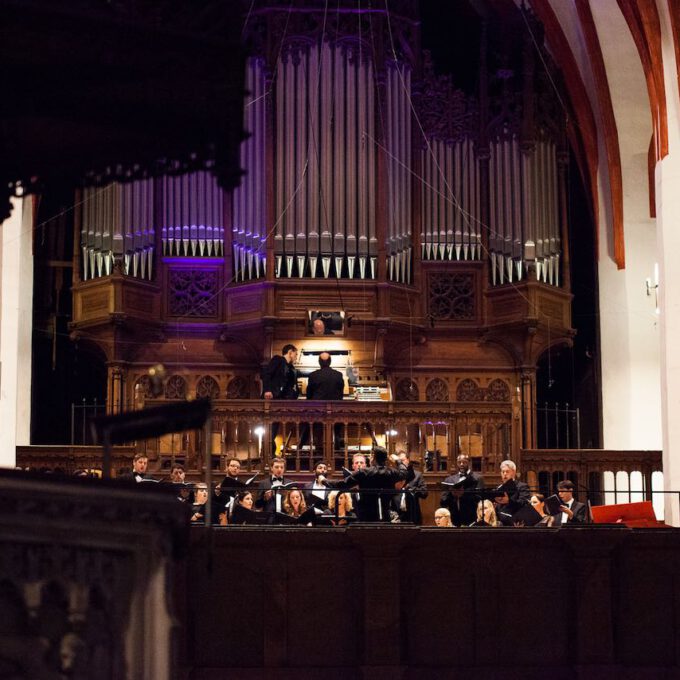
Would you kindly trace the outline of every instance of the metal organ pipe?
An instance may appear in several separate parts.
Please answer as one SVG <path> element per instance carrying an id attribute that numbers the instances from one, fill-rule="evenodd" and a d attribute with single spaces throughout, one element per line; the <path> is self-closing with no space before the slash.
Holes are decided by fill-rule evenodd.
<path id="1" fill-rule="evenodd" d="M 388 223 L 386 247 L 388 259 L 388 275 L 391 280 L 406 283 L 410 283 L 411 259 L 412 249 L 410 204 L 411 178 L 410 172 L 411 164 L 410 106 L 411 78 L 410 70 L 402 64 L 390 63 L 387 68 L 388 72 L 386 93 L 387 105 L 386 139 L 387 151 L 388 192 Z"/>
<path id="2" fill-rule="evenodd" d="M 254 280 L 265 275 L 265 244 L 266 234 L 264 221 L 265 169 L 264 138 L 265 128 L 264 68 L 261 59 L 251 58 L 246 63 L 246 86 L 248 91 L 244 109 L 244 126 L 250 136 L 241 143 L 240 160 L 244 173 L 241 185 L 233 191 L 232 240 L 234 275 L 236 281 Z M 222 255 L 224 221 L 222 192 L 217 188 L 210 176 L 204 173 L 201 194 L 206 199 L 197 203 L 198 211 L 205 210 L 205 222 L 206 254 Z"/>
<path id="3" fill-rule="evenodd" d="M 150 280 L 153 273 L 153 257 L 155 237 L 153 216 L 154 198 L 154 181 L 149 179 L 122 184 L 115 183 L 99 188 L 83 189 L 83 202 L 80 208 L 82 224 L 81 232 L 82 270 L 83 281 L 112 274 L 115 263 L 119 262 L 123 272 L 127 275 Z"/>
<path id="4" fill-rule="evenodd" d="M 329 276 L 367 277 L 375 268 L 375 261 L 370 270 L 366 265 L 377 249 L 375 238 L 375 152 L 373 138 L 374 88 L 371 64 L 354 46 L 324 42 L 320 45 L 310 45 L 293 54 L 284 50 L 277 67 L 276 109 L 276 206 L 279 223 L 275 231 L 276 277 Z"/>
<path id="5" fill-rule="evenodd" d="M 489 241 L 493 285 L 500 284 L 515 277 L 521 280 L 530 267 L 535 267 L 536 278 L 552 285 L 559 285 L 559 268 L 560 254 L 557 157 L 555 143 L 541 135 L 530 150 L 522 150 L 518 138 L 514 135 L 512 139 L 496 140 L 491 144 L 490 163 L 490 223 L 491 235 Z"/>
<path id="6" fill-rule="evenodd" d="M 459 260 L 476 259 L 481 256 L 481 234 L 479 226 L 479 195 L 480 187 L 478 165 L 473 140 L 465 136 L 455 140 L 430 139 L 429 147 L 421 151 L 423 173 L 422 202 L 423 242 L 422 255 L 425 260 Z M 494 158 L 492 152 L 491 172 L 494 172 Z M 491 210 L 495 213 L 496 207 L 492 201 Z"/>

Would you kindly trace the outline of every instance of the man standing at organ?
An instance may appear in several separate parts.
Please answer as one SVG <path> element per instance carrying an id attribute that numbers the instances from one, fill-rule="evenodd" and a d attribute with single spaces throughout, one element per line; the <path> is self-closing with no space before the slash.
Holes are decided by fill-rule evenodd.
<path id="1" fill-rule="evenodd" d="M 298 399 L 297 374 L 294 364 L 298 356 L 298 350 L 293 344 L 287 344 L 282 349 L 282 355 L 274 355 L 262 373 L 263 393 L 263 399 Z"/>
<path id="2" fill-rule="evenodd" d="M 282 349 L 282 354 L 274 356 L 262 372 L 262 397 L 266 400 L 294 400 L 298 398 L 297 372 L 294 365 L 299 353 L 295 345 L 287 344 Z M 271 438 L 272 452 L 275 456 L 279 453 L 276 440 L 280 427 L 278 421 L 271 424 Z"/>

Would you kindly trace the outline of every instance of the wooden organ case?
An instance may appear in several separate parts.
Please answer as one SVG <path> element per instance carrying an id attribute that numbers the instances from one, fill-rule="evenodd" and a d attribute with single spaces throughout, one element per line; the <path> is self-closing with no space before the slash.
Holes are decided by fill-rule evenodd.
<path id="1" fill-rule="evenodd" d="M 169 375 L 162 400 L 209 396 L 215 403 L 212 450 L 221 460 L 233 454 L 256 465 L 268 457 L 266 428 L 276 421 L 325 423 L 326 455 L 348 464 L 352 445 L 338 455 L 331 431 L 341 422 L 348 430 L 368 421 L 391 449 L 408 448 L 433 471 L 453 467 L 457 452 L 468 451 L 483 471 L 496 472 L 500 461 L 535 445 L 535 378 L 537 358 L 552 345 L 569 342 L 572 338 L 565 193 L 566 135 L 564 117 L 546 80 L 536 77 L 537 54 L 526 36 L 510 68 L 499 68 L 485 28 L 481 33 L 479 87 L 472 93 L 454 88 L 454 76 L 437 75 L 428 55 L 420 49 L 417 2 L 394 2 L 386 9 L 363 10 L 341 1 L 341 11 L 325 14 L 321 2 L 270 3 L 247 22 L 245 127 L 250 134 L 241 144 L 242 183 L 231 193 L 224 192 L 206 171 L 151 179 L 88 194 L 78 214 L 73 334 L 101 346 L 109 363 L 109 410 L 136 408 L 150 398 L 148 367 L 163 362 Z M 333 404 L 265 403 L 259 400 L 261 367 L 288 342 L 302 349 L 310 370 L 320 350 L 331 350 L 335 367 L 356 370 L 376 401 Z M 320 338 L 309 337 L 309 310 L 322 308 L 344 311 L 344 334 Z M 197 457 L 199 446 L 194 435 L 149 445 L 152 456 Z"/>

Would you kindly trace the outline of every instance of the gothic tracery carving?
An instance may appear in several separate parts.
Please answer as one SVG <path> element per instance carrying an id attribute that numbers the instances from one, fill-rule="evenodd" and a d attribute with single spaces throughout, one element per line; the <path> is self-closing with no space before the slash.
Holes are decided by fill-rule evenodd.
<path id="1" fill-rule="evenodd" d="M 456 392 L 456 397 L 457 401 L 475 401 L 498 402 L 505 402 L 510 401 L 510 390 L 508 384 L 503 380 L 498 378 L 491 381 L 487 387 L 483 388 L 478 385 L 476 381 L 468 378 L 461 381 L 458 385 Z"/>
<path id="2" fill-rule="evenodd" d="M 458 273 L 436 272 L 429 275 L 429 310 L 432 320 L 475 320 L 476 314 L 474 278 L 473 273 Z"/>
<path id="3" fill-rule="evenodd" d="M 420 92 L 416 99 L 420 120 L 428 138 L 450 142 L 459 141 L 466 137 L 475 137 L 477 116 L 477 105 L 475 100 L 453 86 L 451 76 L 447 75 L 436 76 L 429 51 L 423 51 L 424 75 Z"/>
<path id="4" fill-rule="evenodd" d="M 396 401 L 419 401 L 419 392 L 417 384 L 412 380 L 408 378 L 402 378 L 397 382 L 396 389 Z"/>
<path id="5" fill-rule="evenodd" d="M 218 272 L 214 270 L 190 270 L 178 269 L 169 271 L 168 309 L 171 316 L 194 317 L 216 317 L 218 309 L 218 297 L 217 293 L 219 281 Z"/>
<path id="6" fill-rule="evenodd" d="M 440 378 L 435 378 L 428 383 L 426 390 L 426 397 L 427 401 L 446 402 L 449 400 L 449 391 L 447 383 Z"/>
<path id="7" fill-rule="evenodd" d="M 220 394 L 219 386 L 216 380 L 211 376 L 203 376 L 197 381 L 196 390 L 196 394 L 197 398 L 201 398 L 214 400 L 219 398 Z"/>
<path id="8" fill-rule="evenodd" d="M 181 376 L 177 375 L 173 375 L 167 381 L 165 389 L 165 397 L 168 399 L 185 399 L 187 392 L 187 384 L 185 379 Z"/>
<path id="9" fill-rule="evenodd" d="M 243 376 L 236 376 L 229 381 L 227 388 L 226 395 L 228 399 L 243 399 L 248 398 L 248 382 Z"/>

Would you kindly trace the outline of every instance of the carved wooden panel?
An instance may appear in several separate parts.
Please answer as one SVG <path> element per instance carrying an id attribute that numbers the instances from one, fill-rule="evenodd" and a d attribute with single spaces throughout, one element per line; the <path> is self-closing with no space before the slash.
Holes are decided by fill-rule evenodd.
<path id="1" fill-rule="evenodd" d="M 213 377 L 209 376 L 203 376 L 197 381 L 196 388 L 196 394 L 197 398 L 207 398 L 213 400 L 218 399 L 220 395 L 220 390 L 219 385 Z"/>
<path id="2" fill-rule="evenodd" d="M 150 377 L 146 374 L 140 377 L 135 383 L 135 393 L 139 392 L 139 395 L 145 398 L 152 398 L 151 384 Z"/>
<path id="3" fill-rule="evenodd" d="M 216 317 L 218 312 L 219 272 L 215 270 L 205 270 L 171 269 L 168 273 L 168 289 L 167 293 L 168 307 L 169 316 L 194 317 Z"/>
<path id="4" fill-rule="evenodd" d="M 294 293 L 281 293 L 277 295 L 277 308 L 280 313 L 291 312 L 304 312 L 308 309 L 318 308 L 320 299 L 323 297 L 323 291 L 309 292 L 308 288 L 305 292 L 297 291 Z M 374 313 L 374 303 L 375 297 L 373 293 L 368 292 L 364 295 L 347 293 L 343 290 L 342 297 L 344 309 L 350 312 L 365 312 Z M 333 300 L 339 300 L 337 293 L 337 289 L 334 289 L 331 295 Z"/>
<path id="5" fill-rule="evenodd" d="M 419 390 L 416 382 L 408 378 L 402 378 L 397 382 L 396 389 L 396 401 L 419 401 Z"/>
<path id="6" fill-rule="evenodd" d="M 165 397 L 168 399 L 185 399 L 187 394 L 187 384 L 185 379 L 181 376 L 177 375 L 173 375 L 167 381 L 165 389 Z"/>
<path id="7" fill-rule="evenodd" d="M 76 321 L 92 319 L 104 316 L 114 311 L 113 290 L 113 286 L 106 286 L 106 288 L 98 288 L 95 290 L 76 290 L 75 299 L 75 309 L 74 320 Z"/>
<path id="8" fill-rule="evenodd" d="M 447 383 L 443 380 L 439 378 L 435 378 L 428 383 L 426 390 L 426 401 L 445 402 L 449 401 L 449 391 Z"/>
<path id="9" fill-rule="evenodd" d="M 527 310 L 527 305 L 525 301 L 521 299 L 512 299 L 505 297 L 491 300 L 491 305 L 490 315 L 494 322 L 519 319 L 525 315 Z"/>
<path id="10" fill-rule="evenodd" d="M 126 311 L 138 312 L 145 315 L 151 315 L 154 311 L 154 301 L 152 295 L 146 292 L 135 290 L 130 290 L 123 286 L 123 303 Z"/>
<path id="11" fill-rule="evenodd" d="M 480 387 L 476 381 L 468 378 L 463 380 L 458 384 L 456 392 L 456 401 L 476 401 L 499 402 L 506 402 L 510 401 L 510 390 L 508 384 L 504 381 L 500 379 L 495 379 L 490 382 L 487 388 Z"/>
<path id="12" fill-rule="evenodd" d="M 430 317 L 435 320 L 472 321 L 477 317 L 475 289 L 475 277 L 473 273 L 433 272 L 428 275 L 428 306 Z"/>
<path id="13" fill-rule="evenodd" d="M 264 298 L 262 291 L 258 291 L 240 292 L 230 291 L 227 298 L 229 316 L 250 315 L 261 312 Z"/>
<path id="14" fill-rule="evenodd" d="M 504 381 L 500 379 L 493 379 L 490 383 L 486 391 L 486 400 L 489 401 L 501 402 L 510 401 L 510 390 L 508 384 Z"/>
<path id="15" fill-rule="evenodd" d="M 248 398 L 249 394 L 249 387 L 247 379 L 242 376 L 236 376 L 230 380 L 227 386 L 226 395 L 228 399 L 241 399 Z"/>

